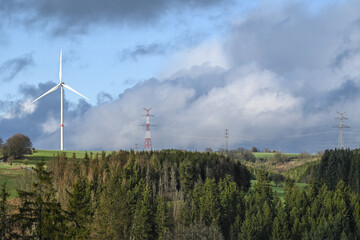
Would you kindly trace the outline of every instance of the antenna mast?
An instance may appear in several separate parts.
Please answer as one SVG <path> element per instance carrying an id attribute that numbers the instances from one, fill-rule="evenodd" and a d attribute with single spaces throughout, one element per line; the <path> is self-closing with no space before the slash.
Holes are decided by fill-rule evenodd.
<path id="1" fill-rule="evenodd" d="M 150 116 L 154 116 L 149 114 L 149 113 L 152 108 L 149 109 L 143 108 L 147 113 L 146 114 L 146 126 L 145 137 L 144 146 L 144 150 L 148 151 L 152 150 L 152 144 L 150 130 Z"/>
<path id="2" fill-rule="evenodd" d="M 343 131 L 344 133 L 343 129 L 346 128 L 350 128 L 350 127 L 343 124 L 343 120 L 348 120 L 348 118 L 344 117 L 345 112 L 342 113 L 338 112 L 336 113 L 340 116 L 334 119 L 339 119 L 340 121 L 339 126 L 334 126 L 334 128 L 338 128 L 340 129 L 339 131 L 338 148 L 339 149 L 344 149 L 344 142 Z"/>

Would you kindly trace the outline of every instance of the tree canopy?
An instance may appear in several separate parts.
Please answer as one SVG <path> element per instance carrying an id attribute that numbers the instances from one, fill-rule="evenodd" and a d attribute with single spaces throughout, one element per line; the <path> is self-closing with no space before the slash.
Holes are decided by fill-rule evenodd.
<path id="1" fill-rule="evenodd" d="M 22 156 L 27 153 L 31 153 L 32 144 L 30 138 L 24 135 L 19 133 L 14 135 L 8 139 L 5 143 L 2 148 L 2 152 L 5 158 L 12 156 L 15 158 L 23 157 Z"/>

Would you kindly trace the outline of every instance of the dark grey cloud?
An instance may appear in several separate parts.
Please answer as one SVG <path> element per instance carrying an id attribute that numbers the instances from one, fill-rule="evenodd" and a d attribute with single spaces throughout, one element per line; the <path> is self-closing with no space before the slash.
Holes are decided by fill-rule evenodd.
<path id="1" fill-rule="evenodd" d="M 342 105 L 344 106 L 352 102 L 356 102 L 360 100 L 360 81 L 357 79 L 348 79 L 335 88 L 324 92 L 315 94 L 308 95 L 303 99 L 306 99 L 303 106 L 304 112 L 307 116 L 317 113 L 325 111 L 330 109 L 334 109 L 337 106 Z"/>
<path id="2" fill-rule="evenodd" d="M 122 62 L 129 60 L 136 61 L 143 57 L 150 56 L 159 56 L 167 54 L 191 46 L 195 46 L 199 44 L 205 40 L 210 35 L 205 33 L 199 32 L 193 32 L 186 30 L 179 35 L 170 41 L 166 42 L 155 42 L 148 44 L 140 44 L 123 49 L 117 53 L 118 59 Z"/>
<path id="3" fill-rule="evenodd" d="M 23 56 L 11 59 L 4 62 L 0 65 L 0 79 L 4 82 L 12 81 L 20 72 L 24 70 L 30 66 L 34 65 L 34 61 L 31 53 L 23 55 Z"/>
<path id="4" fill-rule="evenodd" d="M 360 8 L 360 3 L 356 1 L 346 1 L 343 3 L 330 4 L 321 11 L 314 13 L 309 12 L 305 2 L 297 1 L 286 2 L 281 5 L 262 4 L 258 10 L 246 18 L 234 24 L 232 31 L 232 35 L 226 46 L 234 64 L 239 64 L 254 61 L 258 63 L 262 66 L 273 70 L 278 73 L 285 74 L 293 71 L 299 69 L 317 70 L 332 65 L 341 64 L 341 60 L 356 51 L 350 42 L 355 43 L 350 34 L 360 31 L 357 25 L 359 17 L 359 13 L 354 10 Z"/>
<path id="5" fill-rule="evenodd" d="M 167 51 L 169 47 L 169 46 L 165 44 L 155 43 L 151 43 L 153 44 L 145 45 L 136 45 L 135 47 L 131 48 L 123 49 L 118 55 L 120 61 L 125 61 L 129 59 L 135 61 L 137 61 L 139 57 L 149 56 L 154 55 L 164 55 Z"/>
<path id="6" fill-rule="evenodd" d="M 360 48 L 357 48 L 353 49 L 349 49 L 343 50 L 338 54 L 336 56 L 331 65 L 334 69 L 341 68 L 343 65 L 345 63 L 350 59 L 354 57 L 355 56 L 359 55 L 360 51 Z"/>
<path id="7" fill-rule="evenodd" d="M 10 1 L 4 0 L 0 0 L 0 14 L 1 14 L 14 22 L 23 24 L 28 27 L 33 27 L 37 26 L 44 27 L 48 27 L 54 35 L 62 35 L 72 33 L 78 33 L 76 34 L 86 33 L 89 27 L 99 24 L 108 24 L 121 26 L 126 25 L 148 25 L 159 19 L 170 12 L 176 12 L 195 8 L 198 9 L 204 9 L 215 6 L 220 6 L 225 3 L 231 3 L 232 0 L 223 0 L 219 1 L 211 0 L 188 0 L 184 1 L 174 0 L 156 0 L 152 1 L 136 0 L 110 0 L 106 1 L 88 0 L 79 0 L 75 1 L 69 0 L 60 1 L 52 0 L 27 0 L 29 1 L 17 0 Z"/>

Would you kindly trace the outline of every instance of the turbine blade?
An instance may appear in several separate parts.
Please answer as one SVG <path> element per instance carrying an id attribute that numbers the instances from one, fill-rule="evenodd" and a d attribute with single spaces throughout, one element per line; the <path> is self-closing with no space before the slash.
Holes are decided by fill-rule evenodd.
<path id="1" fill-rule="evenodd" d="M 36 102 L 38 100 L 48 94 L 56 90 L 60 85 L 59 83 L 57 86 L 56 84 L 56 86 L 52 88 L 48 91 L 33 101 L 32 103 Z"/>
<path id="2" fill-rule="evenodd" d="M 62 50 L 61 48 L 60 57 L 60 63 L 59 74 L 59 78 L 61 84 L 62 81 Z"/>
<path id="3" fill-rule="evenodd" d="M 88 100 L 90 100 L 88 98 L 75 90 L 69 86 L 63 83 L 63 86 L 68 89 L 79 95 L 84 98 Z"/>

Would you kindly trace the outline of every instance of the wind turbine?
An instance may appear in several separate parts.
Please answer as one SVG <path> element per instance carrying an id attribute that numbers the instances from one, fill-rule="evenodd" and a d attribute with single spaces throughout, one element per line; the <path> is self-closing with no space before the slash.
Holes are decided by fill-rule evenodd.
<path id="1" fill-rule="evenodd" d="M 61 151 L 65 150 L 64 149 L 64 120 L 63 115 L 64 117 L 63 100 L 64 100 L 63 87 L 64 87 L 75 93 L 88 100 L 90 100 L 89 99 L 72 88 L 64 83 L 62 80 L 62 51 L 61 49 L 60 56 L 60 62 L 59 77 L 60 83 L 33 101 L 32 103 L 36 102 L 38 100 L 48 94 L 56 90 L 60 87 L 61 87 Z"/>

